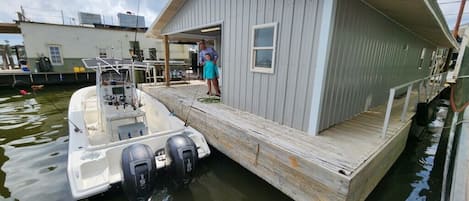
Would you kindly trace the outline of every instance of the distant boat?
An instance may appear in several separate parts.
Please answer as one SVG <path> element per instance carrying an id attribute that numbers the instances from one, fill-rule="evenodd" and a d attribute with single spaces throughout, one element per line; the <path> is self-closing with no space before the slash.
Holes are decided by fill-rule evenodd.
<path id="1" fill-rule="evenodd" d="M 154 98 L 136 88 L 134 70 L 147 70 L 147 64 L 140 62 L 133 62 L 129 60 L 95 58 L 95 59 L 82 59 L 85 67 L 96 70 L 96 86 L 87 87 L 77 90 L 71 97 L 68 114 L 69 126 L 69 143 L 67 172 L 72 194 L 75 199 L 83 199 L 107 191 L 114 184 L 121 184 L 126 194 L 130 200 L 147 200 L 152 195 L 157 169 L 168 169 L 177 184 L 186 185 L 190 182 L 198 160 L 209 155 L 210 150 L 204 136 L 170 113 L 164 105 Z"/>

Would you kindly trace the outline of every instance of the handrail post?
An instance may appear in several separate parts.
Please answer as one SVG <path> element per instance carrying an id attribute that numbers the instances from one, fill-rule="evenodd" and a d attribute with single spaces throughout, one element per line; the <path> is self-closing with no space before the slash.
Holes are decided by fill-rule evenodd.
<path id="1" fill-rule="evenodd" d="M 152 72 L 153 70 L 153 79 L 154 85 L 157 85 L 157 78 L 156 69 L 156 65 L 153 65 Z"/>
<path id="2" fill-rule="evenodd" d="M 401 122 L 404 122 L 405 120 L 406 115 L 408 108 L 408 107 L 410 100 L 411 92 L 413 87 L 413 83 L 408 86 L 406 96 L 405 101 L 402 112 L 401 117 Z"/>
<path id="3" fill-rule="evenodd" d="M 430 88 L 429 95 L 428 99 L 431 99 L 433 97 L 434 93 L 434 88 L 435 84 L 434 86 L 434 81 L 436 81 L 435 76 L 431 76 L 429 80 L 429 85 L 431 85 Z"/>
<path id="4" fill-rule="evenodd" d="M 387 106 L 384 122 L 383 128 L 382 130 L 381 137 L 384 138 L 386 134 L 389 123 L 393 103 L 395 94 L 395 90 L 394 88 L 390 89 L 390 91 Z"/>
<path id="5" fill-rule="evenodd" d="M 440 86 L 439 90 L 440 92 L 443 88 L 446 81 L 446 75 L 447 77 L 446 73 L 442 73 L 441 78 Z"/>
<path id="6" fill-rule="evenodd" d="M 428 82 L 426 78 L 424 81 L 424 90 L 425 94 L 424 92 L 425 96 L 424 95 L 425 98 L 425 102 L 428 102 Z"/>
<path id="7" fill-rule="evenodd" d="M 422 81 L 420 81 L 418 82 L 417 95 L 417 104 L 419 102 L 421 98 L 420 99 L 422 85 Z"/>

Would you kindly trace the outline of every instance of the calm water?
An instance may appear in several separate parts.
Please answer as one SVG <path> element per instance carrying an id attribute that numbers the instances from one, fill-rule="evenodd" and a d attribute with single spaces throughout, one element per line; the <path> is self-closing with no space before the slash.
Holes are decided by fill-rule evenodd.
<path id="1" fill-rule="evenodd" d="M 66 172 L 68 133 L 68 128 L 66 116 L 70 95 L 80 86 L 69 86 L 65 87 L 47 87 L 33 95 L 19 96 L 17 90 L 9 89 L 0 90 L 0 162 L 1 166 L 0 177 L 0 200 L 18 200 L 22 201 L 33 200 L 43 201 L 70 200 L 71 196 L 67 181 Z M 290 200 L 288 197 L 214 149 L 212 156 L 200 163 L 198 174 L 196 178 L 189 188 L 181 191 L 175 191 L 170 188 L 165 175 L 158 176 L 159 181 L 158 188 L 152 200 L 177 201 L 241 201 L 253 201 Z M 441 160 L 435 157 L 440 136 L 438 133 L 426 132 L 420 139 L 410 138 L 404 151 L 396 163 L 368 198 L 369 201 L 380 200 L 439 200 L 441 181 Z M 117 188 L 110 192 L 90 199 L 92 200 L 126 200 L 121 190 Z"/>
<path id="2" fill-rule="evenodd" d="M 396 162 L 387 173 L 367 199 L 369 201 L 393 201 L 397 200 L 418 201 L 440 201 L 442 182 L 443 168 L 444 164 L 447 139 L 449 128 L 440 128 L 436 129 L 428 129 L 417 138 L 410 135 L 405 149 Z M 445 125 L 447 126 L 452 118 L 452 114 L 449 112 Z M 437 146 L 441 143 L 444 146 Z"/>
<path id="3" fill-rule="evenodd" d="M 72 94 L 80 86 L 52 87 L 48 86 L 34 95 L 19 96 L 17 89 L 0 89 L 0 96 L 0 200 L 40 201 L 71 200 L 71 196 L 66 175 L 66 169 L 68 142 L 68 126 L 66 117 L 69 99 Z M 181 191 L 175 191 L 171 189 L 169 183 L 164 175 L 158 177 L 159 181 L 158 189 L 153 197 L 153 200 L 176 201 L 253 201 L 291 200 L 288 197 L 225 156 L 213 150 L 213 155 L 200 163 L 198 174 L 189 188 Z M 124 193 L 117 188 L 113 191 L 94 197 L 89 200 L 125 200 Z"/>

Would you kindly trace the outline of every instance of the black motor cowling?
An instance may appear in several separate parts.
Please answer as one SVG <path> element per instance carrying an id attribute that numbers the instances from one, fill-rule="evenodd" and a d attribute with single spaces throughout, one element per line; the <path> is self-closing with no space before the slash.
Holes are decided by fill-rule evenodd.
<path id="1" fill-rule="evenodd" d="M 177 187 L 187 186 L 191 181 L 194 174 L 198 158 L 198 154 L 196 145 L 191 138 L 185 135 L 177 135 L 171 137 L 167 140 L 166 149 L 167 156 L 169 156 L 171 160 L 170 171 L 175 183 Z"/>
<path id="2" fill-rule="evenodd" d="M 151 149 L 148 145 L 142 144 L 134 144 L 125 148 L 122 153 L 122 158 L 121 158 L 123 174 L 123 181 L 122 183 L 123 189 L 129 200 L 134 201 L 147 201 L 152 194 L 154 189 L 155 184 L 156 172 L 156 165 L 155 158 Z"/>

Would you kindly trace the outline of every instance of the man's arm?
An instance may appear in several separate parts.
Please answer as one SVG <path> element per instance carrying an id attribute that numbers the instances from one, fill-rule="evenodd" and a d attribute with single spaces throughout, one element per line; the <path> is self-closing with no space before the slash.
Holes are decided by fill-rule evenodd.
<path id="1" fill-rule="evenodd" d="M 216 49 L 211 48 L 213 57 L 213 60 L 214 64 L 217 64 L 218 57 L 218 53 L 214 50 Z"/>
<path id="2" fill-rule="evenodd" d="M 199 51 L 198 58 L 198 65 L 201 66 L 203 65 L 203 52 L 201 51 Z"/>

